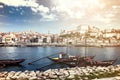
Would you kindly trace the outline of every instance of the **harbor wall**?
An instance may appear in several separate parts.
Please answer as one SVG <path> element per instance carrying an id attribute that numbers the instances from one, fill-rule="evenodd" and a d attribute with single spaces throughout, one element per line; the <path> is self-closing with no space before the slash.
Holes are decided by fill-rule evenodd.
<path id="1" fill-rule="evenodd" d="M 78 67 L 70 68 L 54 69 L 49 69 L 45 71 L 29 71 L 27 70 L 23 72 L 21 71 L 16 71 L 18 72 L 12 71 L 8 72 L 6 71 L 0 72 L 0 80 L 98 80 L 103 78 L 107 78 L 108 79 L 103 79 L 106 80 L 120 80 L 120 65 L 116 65 L 114 66 L 102 67 L 98 66 L 100 67 L 93 66 L 95 67 Z"/>

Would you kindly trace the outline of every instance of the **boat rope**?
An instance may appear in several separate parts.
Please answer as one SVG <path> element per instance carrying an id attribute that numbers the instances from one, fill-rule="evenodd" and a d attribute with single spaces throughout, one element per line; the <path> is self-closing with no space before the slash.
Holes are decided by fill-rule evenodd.
<path id="1" fill-rule="evenodd" d="M 28 63 L 30 65 L 33 63 L 41 60 L 49 57 L 55 55 L 57 55 L 57 53 L 55 53 L 50 55 L 49 55 L 41 58 Z"/>
<path id="2" fill-rule="evenodd" d="M 58 62 L 54 62 L 52 63 L 39 68 L 36 70 L 41 70 L 41 69 L 46 67 L 49 66 L 60 63 L 60 61 L 56 61 Z"/>

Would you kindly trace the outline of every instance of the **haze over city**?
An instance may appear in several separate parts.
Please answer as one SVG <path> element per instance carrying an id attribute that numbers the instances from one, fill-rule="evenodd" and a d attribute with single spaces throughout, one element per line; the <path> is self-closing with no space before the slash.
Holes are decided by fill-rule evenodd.
<path id="1" fill-rule="evenodd" d="M 64 30 L 64 29 L 67 30 L 75 29 L 78 25 L 85 25 L 84 27 L 89 25 L 94 26 L 101 28 L 120 28 L 120 5 L 120 0 L 0 0 L 0 32 L 10 32 L 15 31 L 13 32 L 22 31 L 26 31 L 30 30 L 39 32 L 46 33 L 49 31 L 52 33 L 59 33 L 61 29 Z"/>

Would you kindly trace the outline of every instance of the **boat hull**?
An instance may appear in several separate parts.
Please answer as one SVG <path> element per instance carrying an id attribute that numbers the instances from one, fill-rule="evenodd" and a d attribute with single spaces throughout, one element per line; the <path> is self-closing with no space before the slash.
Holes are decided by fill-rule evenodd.
<path id="1" fill-rule="evenodd" d="M 83 60 L 82 62 L 82 59 L 79 63 L 75 62 L 74 63 L 72 62 L 68 63 L 64 63 L 71 67 L 76 67 L 77 66 L 81 67 L 90 66 L 103 66 L 104 67 L 109 66 L 115 64 L 113 63 L 117 61 L 116 60 L 112 60 L 100 61 L 94 61 L 96 60 L 89 61 Z"/>
<path id="2" fill-rule="evenodd" d="M 15 60 L 11 59 L 7 59 L 9 60 L 0 60 L 0 64 L 3 65 L 1 64 L 6 65 L 16 65 L 21 63 L 25 61 L 25 59 L 13 59 Z"/>
<path id="3" fill-rule="evenodd" d="M 89 59 L 93 59 L 95 57 L 93 56 L 82 57 L 78 56 L 73 56 L 75 57 L 62 58 L 54 58 L 46 57 L 50 60 L 56 62 L 74 62 L 79 60 L 77 59 L 83 59 L 81 58 Z"/>

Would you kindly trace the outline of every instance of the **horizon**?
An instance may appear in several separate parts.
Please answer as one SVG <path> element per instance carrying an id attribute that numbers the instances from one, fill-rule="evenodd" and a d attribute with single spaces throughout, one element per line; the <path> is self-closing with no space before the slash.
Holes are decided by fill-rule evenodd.
<path id="1" fill-rule="evenodd" d="M 64 29 L 63 30 L 61 29 L 60 32 L 57 32 L 57 33 L 53 33 L 48 30 L 48 31 L 45 32 L 35 31 L 34 30 L 21 30 L 21 31 L 0 31 L 0 33 L 38 32 L 37 33 L 41 33 L 41 34 L 60 34 L 61 32 L 63 32 L 63 31 L 76 31 L 77 30 L 78 31 L 79 27 L 81 30 L 80 31 L 82 31 L 83 30 L 84 31 L 84 30 L 88 30 L 89 27 L 92 29 L 94 28 L 95 29 L 96 28 L 96 29 L 99 29 L 100 31 L 104 31 L 104 30 L 112 30 L 112 29 L 115 29 L 116 30 L 116 29 L 120 29 L 120 28 L 115 28 L 115 27 L 112 28 L 112 27 L 111 28 L 103 28 L 101 29 L 101 28 L 95 26 L 89 26 L 89 25 L 87 27 L 81 27 L 81 25 L 79 25 L 79 26 L 75 27 L 75 29 L 64 30 Z M 80 27 L 79 26 L 80 26 Z"/>

